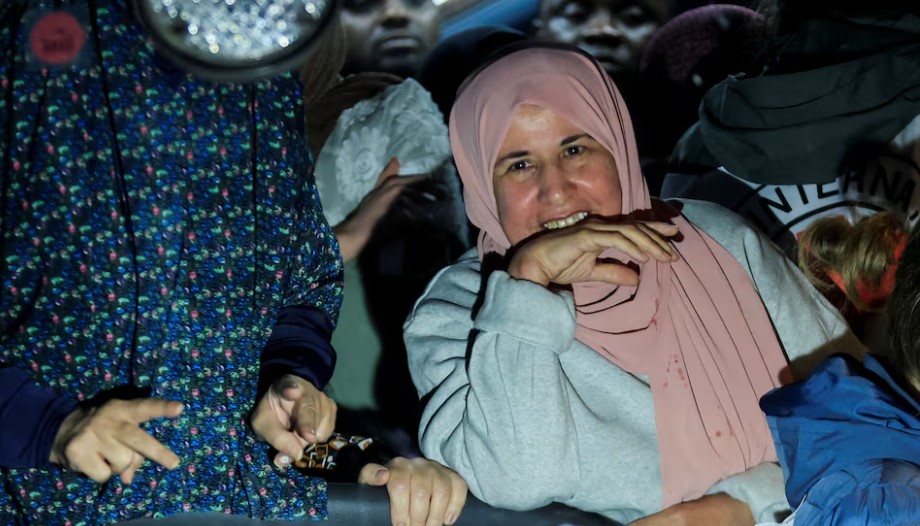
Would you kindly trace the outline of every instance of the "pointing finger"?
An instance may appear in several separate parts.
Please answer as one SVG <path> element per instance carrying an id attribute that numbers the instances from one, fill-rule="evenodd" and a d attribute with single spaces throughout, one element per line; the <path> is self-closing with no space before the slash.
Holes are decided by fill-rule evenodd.
<path id="1" fill-rule="evenodd" d="M 660 234 L 669 237 L 676 235 L 679 231 L 678 227 L 669 223 L 654 221 L 650 221 L 648 222 L 640 222 L 643 224 L 654 230 Z"/>
<path id="2" fill-rule="evenodd" d="M 672 250 L 670 246 L 660 238 L 659 234 L 651 229 L 638 224 L 631 224 L 624 227 L 618 232 L 631 241 L 636 248 L 648 257 L 652 257 L 663 262 L 670 262 L 672 259 Z"/>
<path id="3" fill-rule="evenodd" d="M 127 412 L 129 416 L 128 420 L 137 423 L 142 423 L 152 419 L 163 418 L 174 418 L 180 415 L 184 409 L 184 405 L 179 402 L 154 398 L 141 399 L 126 401 L 120 404 L 122 409 Z"/>
<path id="4" fill-rule="evenodd" d="M 648 244 L 653 246 L 658 260 L 664 258 L 664 261 L 675 261 L 676 251 L 667 240 L 661 236 L 654 230 L 650 227 L 641 223 L 637 223 L 636 226 L 645 236 L 649 242 Z"/>
<path id="5" fill-rule="evenodd" d="M 618 249 L 640 262 L 644 262 L 648 260 L 648 255 L 637 245 L 635 241 L 622 232 L 615 231 L 611 232 L 605 231 L 594 231 L 589 234 L 595 250 L 598 254 L 608 248 L 613 247 Z"/>

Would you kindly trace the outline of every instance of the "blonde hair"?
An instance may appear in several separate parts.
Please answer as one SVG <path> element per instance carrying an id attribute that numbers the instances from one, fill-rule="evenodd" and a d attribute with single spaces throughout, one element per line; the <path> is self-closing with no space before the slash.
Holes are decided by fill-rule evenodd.
<path id="1" fill-rule="evenodd" d="M 859 295 L 857 287 L 860 282 L 872 288 L 878 287 L 889 268 L 895 261 L 895 248 L 908 232 L 907 224 L 892 212 L 880 212 L 861 219 L 853 226 L 844 216 L 829 217 L 817 220 L 807 227 L 800 237 L 797 248 L 799 266 L 811 283 L 832 300 L 838 289 L 828 272 L 835 272 L 841 277 L 846 300 L 862 311 L 877 312 L 884 306 L 866 304 Z"/>

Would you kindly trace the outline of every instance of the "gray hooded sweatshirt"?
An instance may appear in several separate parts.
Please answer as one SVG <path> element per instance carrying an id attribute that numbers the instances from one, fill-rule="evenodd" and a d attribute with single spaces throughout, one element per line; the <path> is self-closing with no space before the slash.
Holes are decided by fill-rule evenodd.
<path id="1" fill-rule="evenodd" d="M 420 396 L 427 401 L 419 431 L 423 454 L 450 467 L 464 477 L 475 496 L 491 505 L 514 509 L 534 509 L 557 501 L 627 523 L 663 509 L 653 397 L 646 378 L 628 373 L 575 339 L 576 320 L 572 295 L 513 278 L 503 271 L 494 271 L 483 286 L 477 253 L 473 250 L 435 277 L 407 320 L 405 330 L 410 370 Z M 823 356 L 831 352 L 862 353 L 862 348 L 836 310 L 819 295 L 780 251 L 738 217 L 714 204 L 686 201 L 682 213 L 736 257 L 754 281 L 789 359 Z M 766 463 L 718 482 L 709 493 L 723 492 L 749 504 L 756 521 L 772 520 L 788 511 L 781 469 L 775 463 Z"/>

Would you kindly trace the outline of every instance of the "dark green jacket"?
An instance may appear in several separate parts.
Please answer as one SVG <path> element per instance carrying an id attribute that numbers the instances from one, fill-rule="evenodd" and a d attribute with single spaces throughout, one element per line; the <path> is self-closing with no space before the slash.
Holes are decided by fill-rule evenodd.
<path id="1" fill-rule="evenodd" d="M 834 179 L 846 154 L 856 146 L 889 143 L 920 111 L 920 17 L 906 16 L 897 20 L 812 20 L 781 41 L 762 75 L 748 78 L 730 77 L 710 90 L 701 104 L 700 121 L 683 136 L 675 150 L 670 171 L 677 174 L 700 174 L 721 166 L 740 178 L 753 182 L 772 185 L 828 182 Z"/>

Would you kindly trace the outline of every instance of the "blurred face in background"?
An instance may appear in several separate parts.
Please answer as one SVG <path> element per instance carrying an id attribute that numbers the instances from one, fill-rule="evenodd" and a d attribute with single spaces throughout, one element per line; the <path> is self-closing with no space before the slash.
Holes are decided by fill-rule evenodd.
<path id="1" fill-rule="evenodd" d="M 382 71 L 405 77 L 415 74 L 428 52 L 438 39 L 440 31 L 437 6 L 430 0 L 344 0 L 341 17 L 348 43 L 348 52 L 345 70 L 350 73 L 368 71 Z"/>
<path id="2" fill-rule="evenodd" d="M 594 56 L 618 85 L 625 82 L 630 82 L 637 73 L 643 47 L 652 35 L 671 15 L 670 0 L 542 0 L 540 5 L 539 36 L 543 39 L 577 46 Z"/>

